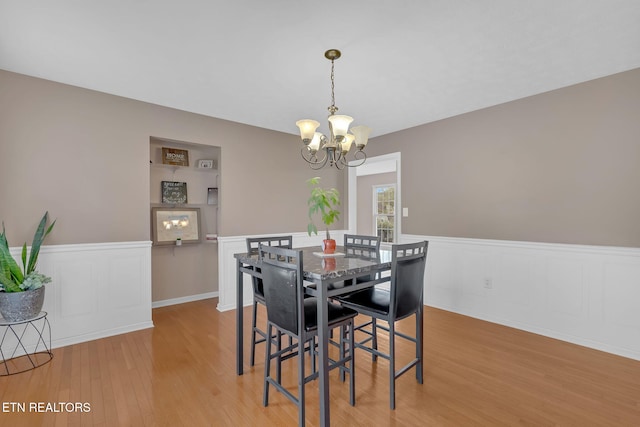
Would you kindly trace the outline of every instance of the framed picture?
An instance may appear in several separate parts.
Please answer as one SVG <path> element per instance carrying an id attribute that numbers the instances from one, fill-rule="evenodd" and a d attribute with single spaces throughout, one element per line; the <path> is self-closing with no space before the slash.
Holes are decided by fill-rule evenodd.
<path id="1" fill-rule="evenodd" d="M 161 181 L 161 196 L 162 203 L 173 204 L 184 204 L 188 203 L 187 192 L 187 183 L 185 182 Z"/>
<path id="2" fill-rule="evenodd" d="M 164 164 L 182 166 L 189 166 L 189 159 L 188 150 L 170 148 L 166 147 L 162 147 L 162 163 Z"/>
<path id="3" fill-rule="evenodd" d="M 179 238 L 181 243 L 198 243 L 201 241 L 200 208 L 175 208 L 153 207 L 151 220 L 152 224 L 152 239 L 154 245 L 175 245 Z"/>

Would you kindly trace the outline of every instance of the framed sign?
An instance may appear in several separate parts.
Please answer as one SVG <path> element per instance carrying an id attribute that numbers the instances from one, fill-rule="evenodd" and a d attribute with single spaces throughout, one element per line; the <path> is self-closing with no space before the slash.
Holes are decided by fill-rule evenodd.
<path id="1" fill-rule="evenodd" d="M 170 148 L 166 147 L 162 147 L 162 163 L 164 164 L 182 166 L 189 166 L 189 159 L 188 150 Z"/>
<path id="2" fill-rule="evenodd" d="M 161 196 L 162 203 L 175 204 L 186 204 L 188 199 L 187 198 L 187 183 L 185 182 L 161 181 Z"/>
<path id="3" fill-rule="evenodd" d="M 200 226 L 200 208 L 175 208 L 153 207 L 151 220 L 152 224 L 152 239 L 154 245 L 175 245 L 178 238 L 183 243 L 198 243 L 201 241 Z"/>
<path id="4" fill-rule="evenodd" d="M 215 161 L 212 159 L 201 159 L 203 160 L 198 160 L 198 168 L 209 169 L 214 169 L 215 167 Z"/>

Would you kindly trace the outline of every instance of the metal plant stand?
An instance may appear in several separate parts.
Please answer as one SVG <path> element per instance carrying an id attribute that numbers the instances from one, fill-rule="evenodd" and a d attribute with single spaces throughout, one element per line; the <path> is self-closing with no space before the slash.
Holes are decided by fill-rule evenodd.
<path id="1" fill-rule="evenodd" d="M 0 329 L 4 329 L 2 332 L 2 337 L 0 341 L 0 376 L 12 375 L 30 370 L 48 363 L 53 357 L 51 350 L 51 330 L 49 322 L 47 318 L 47 312 L 43 311 L 33 318 L 22 321 L 12 322 L 6 320 L 0 317 Z M 35 345 L 31 342 L 33 337 L 36 339 Z"/>

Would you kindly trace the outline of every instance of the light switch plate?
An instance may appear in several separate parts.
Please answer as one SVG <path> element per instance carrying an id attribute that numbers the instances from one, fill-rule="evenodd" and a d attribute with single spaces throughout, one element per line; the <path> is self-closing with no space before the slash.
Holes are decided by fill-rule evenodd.
<path id="1" fill-rule="evenodd" d="M 403 211 L 403 217 L 407 217 L 409 216 L 408 212 L 408 208 L 407 207 L 403 207 L 402 213 Z"/>

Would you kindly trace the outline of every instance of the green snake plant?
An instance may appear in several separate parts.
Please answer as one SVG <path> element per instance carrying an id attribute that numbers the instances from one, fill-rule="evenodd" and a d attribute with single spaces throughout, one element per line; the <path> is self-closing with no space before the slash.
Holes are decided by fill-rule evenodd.
<path id="1" fill-rule="evenodd" d="M 27 263 L 27 248 L 26 241 L 23 246 L 21 254 L 22 268 L 18 263 L 11 255 L 6 237 L 4 221 L 2 225 L 2 233 L 0 233 L 0 290 L 8 293 L 13 292 L 20 292 L 40 288 L 43 284 L 51 282 L 50 278 L 37 272 L 36 269 L 38 257 L 42 243 L 47 235 L 51 232 L 55 224 L 55 220 L 47 228 L 48 218 L 48 212 L 46 212 L 42 218 L 34 235 Z"/>

